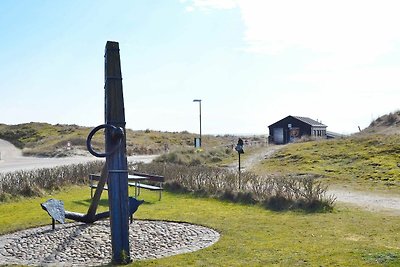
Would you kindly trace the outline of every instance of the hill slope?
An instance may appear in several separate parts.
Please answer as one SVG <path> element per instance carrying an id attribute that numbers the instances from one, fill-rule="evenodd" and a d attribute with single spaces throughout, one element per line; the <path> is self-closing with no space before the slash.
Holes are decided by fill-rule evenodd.
<path id="1" fill-rule="evenodd" d="M 59 157 L 86 153 L 86 139 L 92 128 L 75 125 L 65 125 L 59 124 L 53 125 L 46 123 L 40 123 L 33 122 L 24 124 L 10 125 L 0 124 L 0 138 L 9 141 L 17 147 L 21 149 L 24 155 Z M 138 155 L 163 153 L 166 150 L 173 150 L 177 148 L 193 147 L 193 140 L 198 135 L 185 132 L 165 132 L 148 130 L 142 131 L 134 131 L 127 128 L 127 155 L 140 154 Z M 228 145 L 237 142 L 237 137 L 229 135 L 221 136 L 203 135 L 202 138 L 204 148 Z M 92 138 L 92 146 L 98 151 L 103 151 L 104 147 L 104 135 L 99 132 Z M 257 140 L 257 136 L 252 138 Z"/>
<path id="2" fill-rule="evenodd" d="M 382 116 L 371 122 L 371 124 L 367 128 L 362 131 L 361 130 L 361 134 L 372 134 L 370 133 L 377 134 L 400 134 L 400 111 L 396 111 Z"/>

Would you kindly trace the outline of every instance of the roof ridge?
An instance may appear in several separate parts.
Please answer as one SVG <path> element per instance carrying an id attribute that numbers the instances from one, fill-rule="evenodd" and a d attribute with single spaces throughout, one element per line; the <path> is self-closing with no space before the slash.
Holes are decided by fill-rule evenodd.
<path id="1" fill-rule="evenodd" d="M 298 116 L 291 116 L 302 121 L 308 124 L 315 126 L 327 126 L 323 124 L 317 120 L 312 119 L 308 117 Z"/>

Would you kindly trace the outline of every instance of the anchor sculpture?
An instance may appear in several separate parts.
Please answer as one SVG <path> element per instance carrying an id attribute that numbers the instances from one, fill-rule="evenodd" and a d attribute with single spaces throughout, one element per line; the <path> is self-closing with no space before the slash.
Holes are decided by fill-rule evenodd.
<path id="1" fill-rule="evenodd" d="M 128 196 L 128 176 L 126 150 L 125 127 L 125 116 L 122 83 L 119 49 L 119 43 L 108 41 L 106 45 L 105 54 L 105 123 L 94 128 L 89 134 L 87 140 L 87 147 L 89 152 L 96 157 L 106 157 L 106 162 L 101 172 L 101 176 L 91 203 L 86 214 L 83 214 L 64 210 L 62 201 L 51 199 L 41 204 L 42 208 L 47 211 L 52 218 L 53 222 L 53 230 L 56 222 L 64 223 L 64 218 L 86 223 L 92 223 L 98 220 L 110 217 L 111 236 L 112 246 L 112 261 L 118 264 L 130 262 L 129 231 L 129 218 L 138 208 L 143 202 Z M 91 141 L 96 132 L 102 129 L 105 129 L 105 153 L 99 153 L 92 148 Z M 96 214 L 102 192 L 106 183 L 108 184 L 109 211 Z"/>

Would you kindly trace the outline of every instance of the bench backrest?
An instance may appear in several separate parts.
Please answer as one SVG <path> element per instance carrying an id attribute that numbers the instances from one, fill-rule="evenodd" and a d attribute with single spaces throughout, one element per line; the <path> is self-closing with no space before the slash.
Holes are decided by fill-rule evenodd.
<path id="1" fill-rule="evenodd" d="M 138 176 L 147 178 L 147 180 L 157 182 L 164 182 L 165 180 L 164 176 L 155 175 L 142 173 L 138 172 L 134 172 L 131 174 Z"/>
<path id="2" fill-rule="evenodd" d="M 99 181 L 101 176 L 98 174 L 89 174 L 89 177 L 90 181 Z"/>
<path id="3" fill-rule="evenodd" d="M 165 181 L 164 176 L 154 175 L 137 172 L 133 172 L 132 174 L 136 176 L 138 176 L 146 178 L 146 180 L 150 181 L 159 182 L 163 182 Z M 89 174 L 89 177 L 91 181 L 99 181 L 101 176 L 98 174 Z"/>

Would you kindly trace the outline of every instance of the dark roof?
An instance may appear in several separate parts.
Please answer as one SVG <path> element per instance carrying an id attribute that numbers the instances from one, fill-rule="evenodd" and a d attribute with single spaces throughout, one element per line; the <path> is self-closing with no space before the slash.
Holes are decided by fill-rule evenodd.
<path id="1" fill-rule="evenodd" d="M 319 122 L 314 120 L 307 117 L 293 116 L 288 116 L 268 126 L 270 127 L 280 122 L 285 119 L 290 117 L 296 119 L 305 123 L 311 126 L 318 127 L 327 127 L 327 126 Z"/>
<path id="2" fill-rule="evenodd" d="M 327 126 L 319 122 L 314 120 L 307 117 L 293 116 L 291 116 L 299 120 L 312 126 L 318 126 L 327 127 Z"/>

